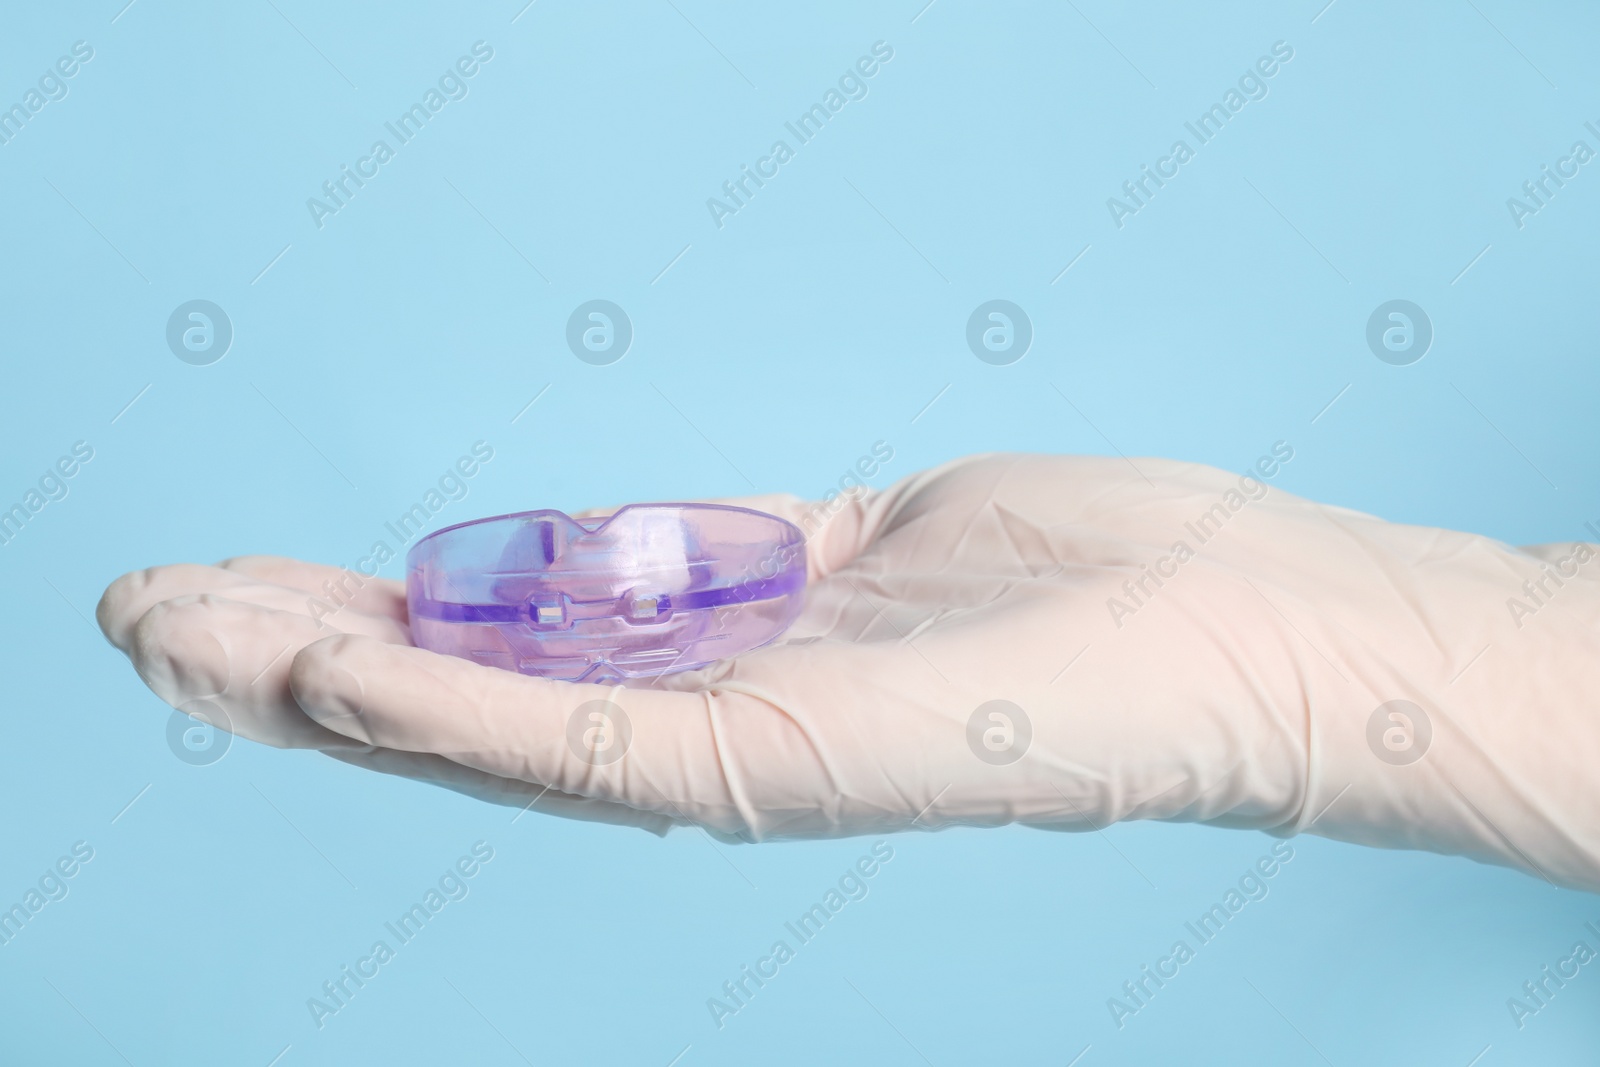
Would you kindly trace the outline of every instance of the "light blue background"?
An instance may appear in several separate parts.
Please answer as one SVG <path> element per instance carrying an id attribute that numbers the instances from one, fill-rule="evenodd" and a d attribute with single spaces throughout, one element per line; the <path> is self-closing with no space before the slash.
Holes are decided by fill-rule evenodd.
<path id="1" fill-rule="evenodd" d="M 738 848 L 525 815 L 443 791 L 241 741 L 213 766 L 188 767 L 167 748 L 168 713 L 89 623 L 103 586 L 133 567 L 262 551 L 351 565 L 477 439 L 496 454 L 439 524 L 509 510 L 785 490 L 818 497 L 879 439 L 896 450 L 877 483 L 980 449 L 1165 455 L 1241 469 L 1280 438 L 1297 449 L 1279 482 L 1290 491 L 1404 520 L 1479 531 L 1519 543 L 1576 539 L 1600 513 L 1594 319 L 1600 162 L 1592 163 L 1519 231 L 1504 203 L 1600 119 L 1594 7 L 1485 0 L 1387 5 L 1358 0 L 1212 5 L 1015 4 L 733 5 L 681 0 L 602 5 L 559 0 L 411 4 L 103 2 L 9 8 L 0 40 L 0 102 L 10 104 L 79 39 L 96 55 L 0 154 L 4 377 L 0 497 L 8 506 L 79 438 L 96 456 L 0 555 L 8 670 L 0 770 L 0 897 L 9 904 L 78 839 L 96 856 L 0 955 L 0 1061 L 21 1064 L 635 1063 L 1081 1063 L 1567 1064 L 1592 1062 L 1600 1030 L 1600 971 L 1589 968 L 1519 1032 L 1505 1001 L 1600 921 L 1600 900 L 1464 861 L 1303 840 L 1273 886 L 1120 1032 L 1105 1004 L 1271 846 L 1264 835 L 1145 824 L 1074 836 L 1015 830 L 904 836 L 872 885 L 720 1032 L 704 1005 L 870 846 L 870 839 Z M 496 849 L 465 900 L 450 905 L 319 1032 L 305 1003 L 478 839 Z M 704 204 L 879 39 L 895 50 L 868 88 L 720 230 Z M 304 204 L 480 38 L 495 58 L 320 231 Z M 1104 203 L 1280 39 L 1295 58 L 1120 231 Z M 982 364 L 964 345 L 967 314 L 992 297 L 1021 304 L 1036 329 L 1031 352 L 1006 368 Z M 180 363 L 163 341 L 171 310 L 198 297 L 225 307 L 237 333 L 228 356 L 207 368 Z M 1364 344 L 1367 315 L 1391 297 L 1422 304 L 1438 334 L 1421 363 L 1386 366 Z M 590 367 L 564 346 L 567 314 L 593 297 L 622 304 L 637 334 L 621 363 Z"/>

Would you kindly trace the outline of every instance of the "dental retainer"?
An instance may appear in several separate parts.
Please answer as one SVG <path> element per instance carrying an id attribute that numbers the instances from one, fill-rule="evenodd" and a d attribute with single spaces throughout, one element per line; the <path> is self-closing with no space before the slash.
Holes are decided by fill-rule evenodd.
<path id="1" fill-rule="evenodd" d="M 475 520 L 440 529 L 419 541 L 407 554 L 407 597 L 412 638 L 418 647 L 525 674 L 561 680 L 597 682 L 656 676 L 701 667 L 774 641 L 800 613 L 806 577 L 805 536 L 793 523 L 759 511 L 726 505 L 662 503 L 628 505 L 609 517 L 576 519 L 556 510 L 536 510 Z"/>

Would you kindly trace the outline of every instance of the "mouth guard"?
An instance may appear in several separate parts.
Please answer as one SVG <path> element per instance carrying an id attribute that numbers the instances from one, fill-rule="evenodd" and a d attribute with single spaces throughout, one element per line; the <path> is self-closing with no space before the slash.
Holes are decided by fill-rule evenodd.
<path id="1" fill-rule="evenodd" d="M 557 510 L 530 511 L 475 520 L 441 529 L 418 541 L 408 553 L 406 582 L 411 634 L 418 647 L 521 673 L 560 680 L 600 682 L 657 676 L 701 667 L 772 642 L 793 623 L 801 608 L 806 576 L 805 537 L 796 525 L 763 512 L 725 505 L 664 503 L 628 505 L 609 517 L 577 520 Z"/>

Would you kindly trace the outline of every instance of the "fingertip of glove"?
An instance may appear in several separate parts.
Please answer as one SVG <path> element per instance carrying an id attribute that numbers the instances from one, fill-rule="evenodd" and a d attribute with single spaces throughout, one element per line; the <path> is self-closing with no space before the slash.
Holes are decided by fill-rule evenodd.
<path id="1" fill-rule="evenodd" d="M 142 614 L 126 632 L 122 646 L 143 681 L 175 707 L 184 700 L 216 696 L 229 688 L 233 662 L 227 644 L 221 635 L 202 621 L 213 599 L 206 595 L 192 595 L 158 603 Z"/>
<path id="2" fill-rule="evenodd" d="M 372 639 L 350 634 L 337 634 L 316 641 L 302 648 L 295 656 L 289 672 L 290 691 L 296 702 L 309 717 L 340 733 L 371 743 L 360 721 L 365 702 L 365 692 L 359 676 L 346 666 L 367 644 L 377 644 Z"/>
<path id="3" fill-rule="evenodd" d="M 124 653 L 128 652 L 131 644 L 132 632 L 139 620 L 125 618 L 125 607 L 149 581 L 149 568 L 126 573 L 118 577 L 106 588 L 95 609 L 96 622 L 109 643 Z"/>

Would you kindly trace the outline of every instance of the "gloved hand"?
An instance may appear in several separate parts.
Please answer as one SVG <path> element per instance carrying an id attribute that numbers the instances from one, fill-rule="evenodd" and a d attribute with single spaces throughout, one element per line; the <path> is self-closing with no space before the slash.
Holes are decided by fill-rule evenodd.
<path id="1" fill-rule="evenodd" d="M 822 510 L 786 495 L 736 501 L 793 519 L 824 515 L 808 546 L 811 580 L 802 617 L 778 643 L 703 669 L 626 687 L 547 682 L 410 647 L 401 584 L 368 580 L 350 606 L 316 623 L 307 602 L 337 570 L 264 557 L 138 571 L 113 583 L 98 609 L 102 627 L 158 695 L 179 708 L 224 712 L 235 731 L 274 745 L 320 747 L 339 757 L 524 804 L 547 789 L 533 809 L 663 827 L 693 821 L 722 836 L 751 840 L 1015 823 L 1060 830 L 1097 829 L 1124 818 L 1192 821 L 1471 856 L 1520 868 L 1558 884 L 1600 890 L 1600 561 L 1589 544 L 1516 549 L 1480 536 L 1402 525 L 1297 498 L 1269 485 L 1286 446 L 1247 476 L 1167 460 L 1017 455 L 973 456 Z"/>

